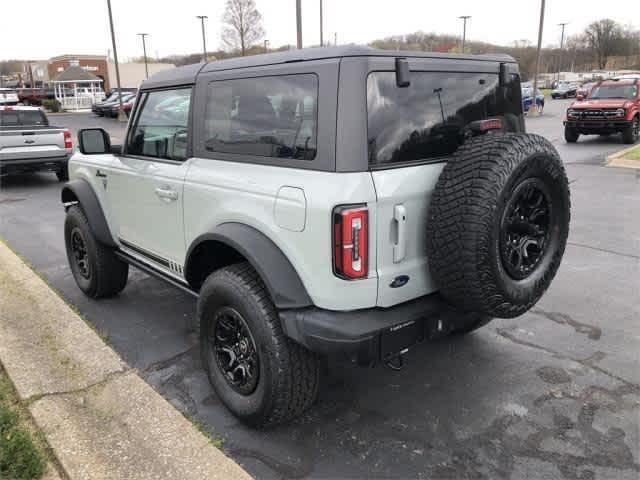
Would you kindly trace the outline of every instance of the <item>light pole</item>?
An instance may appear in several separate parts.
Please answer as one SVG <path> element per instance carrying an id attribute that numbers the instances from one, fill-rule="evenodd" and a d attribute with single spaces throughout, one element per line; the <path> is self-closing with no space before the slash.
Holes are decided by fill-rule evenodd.
<path id="1" fill-rule="evenodd" d="M 545 0 L 541 0 L 540 19 L 539 23 L 538 40 L 536 58 L 535 68 L 533 82 L 533 88 L 532 95 L 533 101 L 528 113 L 529 116 L 538 116 L 539 114 L 536 101 L 536 96 L 538 81 L 538 75 L 540 62 L 541 48 L 543 30 L 544 22 Z"/>
<path id="2" fill-rule="evenodd" d="M 319 10 L 320 24 L 320 46 L 322 47 L 324 46 L 323 37 L 323 0 L 319 0 L 320 12 Z"/>
<path id="3" fill-rule="evenodd" d="M 301 0 L 296 0 L 296 15 L 297 37 L 297 47 L 298 49 L 302 49 L 302 23 L 301 4 Z"/>
<path id="4" fill-rule="evenodd" d="M 205 34 L 205 29 L 204 20 L 208 18 L 208 16 L 196 16 L 197 19 L 198 17 L 201 21 L 202 34 L 203 48 L 203 62 L 206 63 L 207 61 L 206 39 Z"/>
<path id="5" fill-rule="evenodd" d="M 269 41 L 270 40 L 266 39 L 264 41 L 264 50 L 266 54 L 268 51 L 268 47 Z"/>
<path id="6" fill-rule="evenodd" d="M 140 33 L 136 34 L 139 35 L 142 39 L 143 51 L 145 67 L 145 73 L 147 80 L 148 78 L 148 65 L 146 49 L 146 43 L 145 38 L 150 34 L 144 33 Z"/>
<path id="7" fill-rule="evenodd" d="M 564 42 L 565 26 L 569 24 L 569 22 L 564 22 L 566 23 L 559 23 L 558 26 L 561 26 L 561 34 L 560 53 L 558 63 L 558 79 L 557 77 L 558 83 L 560 80 L 560 75 L 562 64 L 563 48 Z"/>
<path id="8" fill-rule="evenodd" d="M 464 53 L 465 49 L 466 37 L 466 30 L 467 20 L 471 18 L 471 16 L 459 16 L 458 18 L 463 20 L 463 29 L 462 42 L 461 53 Z"/>
<path id="9" fill-rule="evenodd" d="M 119 67 L 115 37 L 112 15 L 111 3 L 110 0 L 107 0 L 108 11 L 111 34 L 113 51 L 114 53 L 114 59 L 116 75 L 116 79 L 118 91 L 119 108 L 118 117 L 118 121 L 124 122 L 128 121 L 123 108 L 122 95 Z"/>

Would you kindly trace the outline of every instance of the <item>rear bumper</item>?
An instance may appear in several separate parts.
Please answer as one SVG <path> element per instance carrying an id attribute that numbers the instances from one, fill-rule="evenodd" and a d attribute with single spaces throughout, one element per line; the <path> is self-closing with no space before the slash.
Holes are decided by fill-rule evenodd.
<path id="1" fill-rule="evenodd" d="M 583 121 L 565 120 L 564 125 L 577 131 L 582 134 L 614 133 L 626 130 L 632 123 L 631 121 L 622 119 L 623 120 L 599 120 Z"/>
<path id="2" fill-rule="evenodd" d="M 389 308 L 375 308 L 351 311 L 330 311 L 314 307 L 292 310 L 285 310 L 280 312 L 281 323 L 287 336 L 314 352 L 325 355 L 345 357 L 362 365 L 368 365 L 394 357 L 422 341 L 444 336 L 480 318 L 478 314 L 461 312 L 454 309 L 436 293 Z"/>
<path id="3" fill-rule="evenodd" d="M 67 165 L 70 157 L 70 155 L 63 155 L 65 156 L 46 158 L 10 159 L 0 159 L 0 174 L 2 175 L 24 173 L 39 171 L 57 171 Z"/>

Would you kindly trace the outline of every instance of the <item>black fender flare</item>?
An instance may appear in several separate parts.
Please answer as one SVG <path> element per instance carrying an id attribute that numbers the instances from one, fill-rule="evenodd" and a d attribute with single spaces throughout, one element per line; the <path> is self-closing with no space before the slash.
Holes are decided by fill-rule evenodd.
<path id="1" fill-rule="evenodd" d="M 195 248 L 203 242 L 213 240 L 224 244 L 234 249 L 244 257 L 258 273 L 267 288 L 276 307 L 280 309 L 302 308 L 314 305 L 297 272 L 289 260 L 275 243 L 259 230 L 245 224 L 233 222 L 221 224 L 211 232 L 200 235 L 191 244 L 187 252 L 185 268 L 185 276 L 189 278 L 192 255 Z"/>
<path id="2" fill-rule="evenodd" d="M 64 205 L 77 201 L 80 205 L 86 216 L 91 230 L 99 242 L 110 247 L 117 248 L 117 244 L 114 240 L 109 229 L 104 213 L 97 197 L 90 183 L 83 179 L 76 179 L 65 184 L 61 192 L 61 200 Z"/>

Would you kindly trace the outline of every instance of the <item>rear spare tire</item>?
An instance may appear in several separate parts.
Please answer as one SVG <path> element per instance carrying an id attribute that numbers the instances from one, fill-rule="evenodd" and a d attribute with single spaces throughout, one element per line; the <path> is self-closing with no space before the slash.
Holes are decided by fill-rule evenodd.
<path id="1" fill-rule="evenodd" d="M 443 296 L 459 309 L 505 318 L 518 316 L 530 309 L 548 288 L 559 267 L 566 246 L 570 216 L 570 203 L 568 182 L 562 162 L 553 146 L 541 136 L 524 134 L 499 134 L 480 137 L 468 141 L 444 167 L 432 196 L 427 227 L 427 251 L 431 273 Z"/>

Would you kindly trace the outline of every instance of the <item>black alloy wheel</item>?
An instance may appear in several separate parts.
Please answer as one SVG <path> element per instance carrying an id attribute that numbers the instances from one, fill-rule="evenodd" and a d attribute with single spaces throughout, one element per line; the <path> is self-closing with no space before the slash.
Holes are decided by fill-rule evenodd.
<path id="1" fill-rule="evenodd" d="M 88 252 L 85 239 L 80 229 L 76 227 L 71 231 L 71 249 L 77 270 L 82 277 L 88 280 L 91 278 L 91 271 Z"/>
<path id="2" fill-rule="evenodd" d="M 209 325 L 208 340 L 211 344 L 210 352 L 223 376 L 230 387 L 242 395 L 248 395 L 254 392 L 258 383 L 260 372 L 260 364 L 258 351 L 253 337 L 244 319 L 238 311 L 228 306 L 224 306 L 217 311 Z M 213 359 L 209 357 L 209 363 Z"/>
<path id="3" fill-rule="evenodd" d="M 501 223 L 500 251 L 503 265 L 508 274 L 515 280 L 521 280 L 527 278 L 535 269 L 544 255 L 550 232 L 551 212 L 552 206 L 548 189 L 544 183 L 538 178 L 529 178 L 516 187 L 504 211 Z"/>

